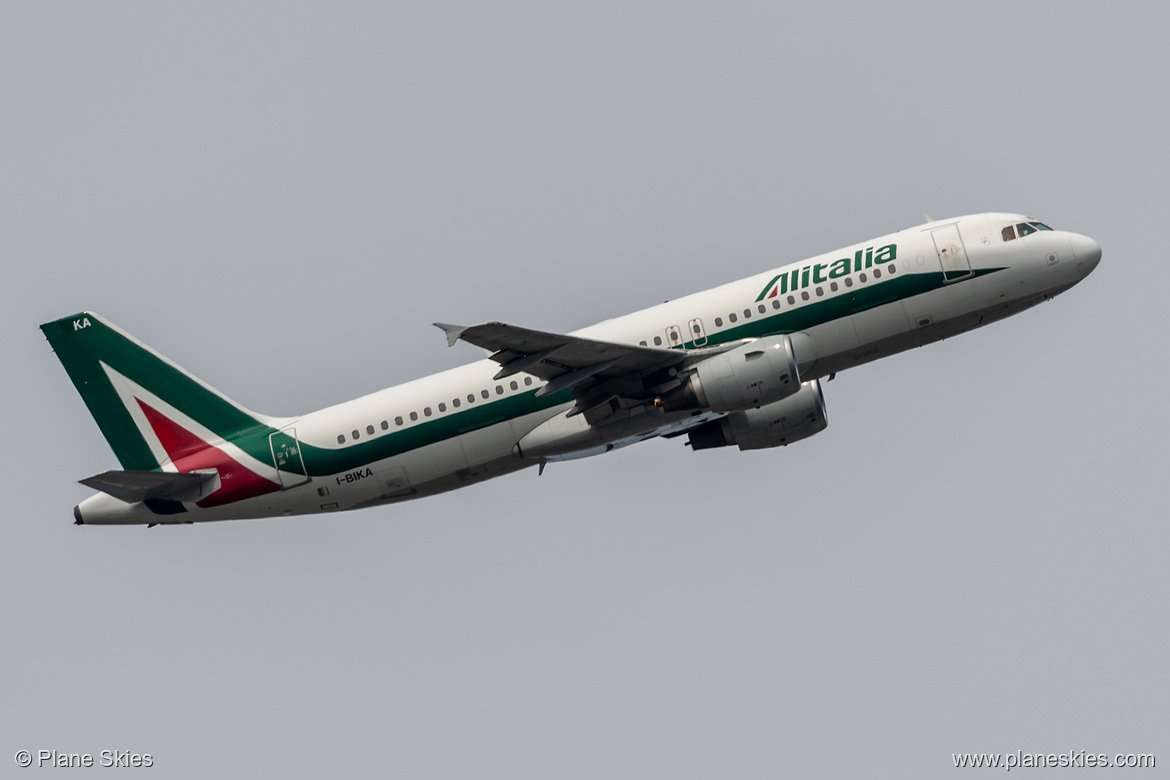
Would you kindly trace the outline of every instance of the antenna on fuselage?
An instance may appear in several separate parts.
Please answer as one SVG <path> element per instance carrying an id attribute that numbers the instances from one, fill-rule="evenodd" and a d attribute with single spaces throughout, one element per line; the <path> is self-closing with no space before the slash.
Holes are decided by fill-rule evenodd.
<path id="1" fill-rule="evenodd" d="M 923 215 L 927 223 L 931 223 L 935 221 L 930 215 L 923 211 Z"/>

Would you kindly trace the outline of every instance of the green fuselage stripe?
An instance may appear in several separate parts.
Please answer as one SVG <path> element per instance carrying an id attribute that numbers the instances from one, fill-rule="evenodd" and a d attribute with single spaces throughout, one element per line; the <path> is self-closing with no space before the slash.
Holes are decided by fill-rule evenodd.
<path id="1" fill-rule="evenodd" d="M 307 470 L 311 476 L 323 476 L 346 471 L 449 439 L 464 433 L 528 414 L 572 402 L 574 398 L 571 389 L 537 398 L 534 390 L 484 403 L 473 408 L 445 414 L 435 419 L 416 424 L 402 430 L 384 434 L 362 441 L 353 442 L 336 449 L 316 447 L 302 443 L 302 452 Z"/>
<path id="2" fill-rule="evenodd" d="M 152 470 L 160 465 L 101 366 L 101 361 L 261 462 L 272 463 L 271 434 L 279 433 L 118 331 L 97 321 L 78 327 L 77 318 L 66 318 L 41 326 L 122 466 L 130 470 Z M 305 469 L 311 477 L 335 474 L 410 451 L 478 429 L 574 401 L 571 389 L 537 398 L 534 390 L 466 407 L 408 427 L 334 448 L 299 443 Z M 771 299 L 765 299 L 766 311 L 707 335 L 704 343 L 687 342 L 676 347 L 690 349 L 804 330 L 881 305 L 910 298 L 945 286 L 942 272 L 905 274 L 828 294 L 822 299 L 815 298 L 815 288 L 804 289 L 813 299 L 791 306 L 784 295 L 781 310 L 771 308 Z M 292 457 L 281 469 L 300 472 L 298 459 Z M 980 270 L 958 283 L 1003 269 Z M 278 437 L 277 446 L 286 452 L 292 441 Z"/>
<path id="3" fill-rule="evenodd" d="M 753 307 L 751 319 L 708 335 L 706 346 L 740 340 L 801 331 L 890 303 L 909 298 L 944 287 L 943 272 L 902 274 L 884 281 L 859 284 L 847 289 L 841 281 L 837 281 L 841 288 L 838 292 L 829 292 L 829 283 L 824 283 L 825 297 L 817 298 L 814 286 L 778 297 L 783 302 L 780 310 L 771 309 L 771 298 L 759 301 L 767 306 L 767 312 L 759 315 Z M 1004 269 L 979 269 L 963 279 L 950 282 L 951 286 Z M 792 295 L 798 300 L 795 309 L 787 302 L 787 295 Z M 681 347 L 694 350 L 698 346 L 692 340 Z M 811 299 L 806 302 L 801 299 L 801 293 L 807 293 Z"/>
<path id="4" fill-rule="evenodd" d="M 306 468 L 311 476 L 335 474 L 445 440 L 471 430 L 572 402 L 575 397 L 570 389 L 538 398 L 534 390 L 455 412 L 446 413 L 442 417 L 368 440 L 350 443 L 339 448 L 322 448 L 302 444 Z M 768 312 L 707 336 L 706 347 L 747 339 L 795 332 L 940 288 L 944 285 L 943 273 L 937 272 L 904 275 L 843 290 L 792 308 L 785 299 L 780 310 L 773 309 L 768 301 Z M 963 281 L 1003 269 L 987 269 L 975 272 Z M 695 349 L 698 345 L 691 341 L 677 348 Z M 808 289 L 810 296 L 815 296 L 815 289 Z"/>

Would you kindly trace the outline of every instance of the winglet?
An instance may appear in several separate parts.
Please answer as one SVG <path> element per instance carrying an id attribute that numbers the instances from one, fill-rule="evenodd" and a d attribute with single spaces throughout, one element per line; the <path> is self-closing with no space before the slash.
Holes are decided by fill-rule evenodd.
<path id="1" fill-rule="evenodd" d="M 463 326 L 454 325 L 436 322 L 432 324 L 444 331 L 449 348 L 453 346 L 467 328 Z"/>

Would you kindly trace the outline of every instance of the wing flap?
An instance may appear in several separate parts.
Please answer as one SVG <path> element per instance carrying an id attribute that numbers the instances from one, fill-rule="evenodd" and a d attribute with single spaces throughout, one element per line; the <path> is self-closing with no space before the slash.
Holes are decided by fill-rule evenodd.
<path id="1" fill-rule="evenodd" d="M 565 345 L 561 344 L 554 347 L 528 354 L 518 353 L 510 349 L 495 353 L 503 359 L 507 358 L 507 362 L 502 362 L 502 369 L 492 378 L 499 380 L 526 370 L 550 357 Z"/>

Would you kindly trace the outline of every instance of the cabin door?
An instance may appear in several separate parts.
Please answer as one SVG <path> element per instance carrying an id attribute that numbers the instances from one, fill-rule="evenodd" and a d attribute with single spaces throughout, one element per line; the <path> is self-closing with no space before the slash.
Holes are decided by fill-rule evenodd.
<path id="1" fill-rule="evenodd" d="M 971 276 L 973 272 L 959 233 L 957 225 L 951 224 L 932 231 L 931 233 L 944 277 L 944 282 L 947 283 Z"/>
<path id="2" fill-rule="evenodd" d="M 689 321 L 690 336 L 694 346 L 699 347 L 705 346 L 707 342 L 707 337 L 701 319 L 696 318 Z"/>

